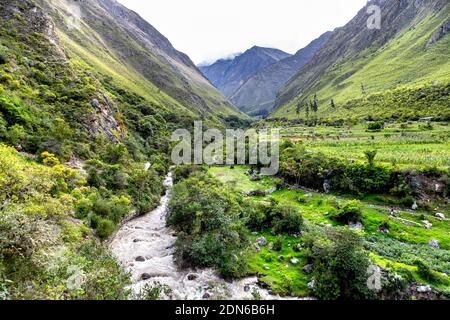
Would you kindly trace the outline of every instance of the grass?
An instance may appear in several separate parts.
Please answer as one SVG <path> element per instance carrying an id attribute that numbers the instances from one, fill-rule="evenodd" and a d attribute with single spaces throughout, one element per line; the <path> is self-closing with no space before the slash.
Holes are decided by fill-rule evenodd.
<path id="1" fill-rule="evenodd" d="M 402 211 L 396 212 L 396 217 L 405 220 L 397 220 L 389 216 L 387 208 L 374 206 L 372 203 L 362 200 L 362 206 L 364 225 L 363 236 L 382 240 L 381 236 L 386 237 L 401 244 L 409 244 L 418 248 L 428 249 L 428 243 L 432 238 L 440 241 L 440 252 L 447 253 L 450 248 L 449 222 L 436 219 L 431 211 L 426 217 L 434 226 L 430 229 L 425 229 L 421 221 L 423 217 L 419 214 Z M 309 291 L 307 286 L 309 276 L 303 272 L 302 268 L 306 262 L 302 252 L 293 252 L 292 247 L 302 241 L 298 238 L 283 235 L 283 248 L 281 252 L 274 252 L 265 247 L 258 253 L 254 252 L 249 255 L 251 272 L 259 276 L 261 281 L 269 285 L 274 292 L 284 295 L 307 296 Z M 301 211 L 307 223 L 311 223 L 319 225 L 339 225 L 331 219 L 329 214 L 335 210 L 336 203 L 342 203 L 349 199 L 333 195 L 329 195 L 303 190 L 295 190 L 281 189 L 265 197 L 254 197 L 254 201 L 263 201 L 272 198 L 282 203 L 297 206 Z M 239 166 L 232 169 L 228 167 L 214 167 L 209 169 L 210 173 L 237 192 L 246 192 L 262 188 L 266 190 L 274 186 L 274 177 L 267 177 L 260 181 L 251 181 L 245 173 L 249 169 L 245 166 Z M 380 256 L 372 251 L 371 256 L 376 257 L 375 261 L 384 267 L 388 261 L 392 263 L 398 268 L 405 267 L 412 270 L 417 281 L 434 285 L 439 288 L 448 289 L 450 285 L 430 283 L 418 277 L 414 267 L 390 258 Z M 250 235 L 250 239 L 255 242 L 257 237 L 263 236 L 271 243 L 276 237 L 266 230 L 265 232 Z M 390 234 L 383 235 L 377 231 L 380 225 L 388 221 Z M 300 261 L 298 265 L 294 266 L 289 262 L 292 257 Z M 397 256 L 399 260 L 404 260 L 401 256 Z M 279 256 L 283 257 L 280 262 Z"/>
<path id="2" fill-rule="evenodd" d="M 310 291 L 307 284 L 310 280 L 310 276 L 306 275 L 302 270 L 306 262 L 303 252 L 295 252 L 292 248 L 296 245 L 301 243 L 299 238 L 287 236 L 283 236 L 283 245 L 281 251 L 268 250 L 268 246 L 263 246 L 258 254 L 251 254 L 249 260 L 250 271 L 255 274 L 260 275 L 260 280 L 268 285 L 275 294 L 279 294 L 283 296 L 288 295 L 301 297 L 305 297 L 309 295 Z M 268 231 L 255 234 L 249 237 L 255 243 L 257 238 L 262 236 L 266 238 L 269 244 L 277 238 Z M 299 261 L 296 265 L 290 261 L 295 258 Z"/>
<path id="3" fill-rule="evenodd" d="M 377 150 L 376 161 L 396 165 L 400 168 L 412 168 L 437 167 L 441 169 L 448 169 L 450 165 L 450 129 L 447 123 L 435 123 L 432 130 L 425 129 L 424 124 L 415 122 L 400 124 L 389 124 L 379 132 L 367 132 L 367 125 L 361 124 L 344 128 L 319 126 L 315 127 L 297 127 L 285 128 L 281 130 L 282 138 L 296 142 L 302 141 L 306 149 L 332 156 L 337 156 L 342 158 L 362 161 L 366 160 L 364 152 L 368 150 Z"/>

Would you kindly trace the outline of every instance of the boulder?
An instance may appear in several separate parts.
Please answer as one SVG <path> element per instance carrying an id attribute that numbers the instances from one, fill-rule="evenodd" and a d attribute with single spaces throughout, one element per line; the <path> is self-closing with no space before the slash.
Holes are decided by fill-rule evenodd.
<path id="1" fill-rule="evenodd" d="M 361 222 L 350 222 L 349 224 L 349 228 L 353 230 L 364 230 L 364 227 Z"/>
<path id="2" fill-rule="evenodd" d="M 258 175 L 254 173 L 251 177 L 250 180 L 251 181 L 257 181 L 261 180 L 261 177 Z"/>
<path id="3" fill-rule="evenodd" d="M 93 99 L 91 102 L 92 107 L 96 108 L 100 108 L 100 104 L 98 100 L 97 99 Z"/>
<path id="4" fill-rule="evenodd" d="M 312 264 L 308 264 L 303 267 L 303 271 L 308 274 L 310 274 L 312 272 L 313 266 Z"/>
<path id="5" fill-rule="evenodd" d="M 264 237 L 260 237 L 256 239 L 256 244 L 259 246 L 266 246 L 268 243 L 267 239 Z"/>
<path id="6" fill-rule="evenodd" d="M 327 179 L 326 179 L 323 184 L 323 188 L 324 192 L 328 194 L 329 193 L 331 192 L 331 180 Z"/>
<path id="7" fill-rule="evenodd" d="M 438 240 L 434 239 L 432 240 L 430 240 L 428 244 L 430 245 L 428 246 L 435 248 L 439 248 L 440 246 L 440 242 Z"/>
<path id="8" fill-rule="evenodd" d="M 436 213 L 435 217 L 436 215 L 436 219 L 437 218 L 441 220 L 445 220 L 446 218 L 446 216 L 442 213 Z"/>
<path id="9" fill-rule="evenodd" d="M 144 262 L 146 260 L 143 256 L 139 256 L 135 258 L 135 261 L 142 262 Z"/>
<path id="10" fill-rule="evenodd" d="M 257 253 L 261 252 L 261 249 L 259 245 L 257 244 L 254 245 L 255 250 Z"/>
<path id="11" fill-rule="evenodd" d="M 432 291 L 431 287 L 427 285 L 425 286 L 418 286 L 416 290 L 419 293 L 428 293 Z"/>
<path id="12" fill-rule="evenodd" d="M 308 288 L 312 290 L 315 288 L 315 280 L 313 280 L 308 283 Z"/>
<path id="13" fill-rule="evenodd" d="M 290 260 L 291 263 L 295 265 L 297 265 L 299 262 L 299 260 L 295 258 L 294 258 Z"/>

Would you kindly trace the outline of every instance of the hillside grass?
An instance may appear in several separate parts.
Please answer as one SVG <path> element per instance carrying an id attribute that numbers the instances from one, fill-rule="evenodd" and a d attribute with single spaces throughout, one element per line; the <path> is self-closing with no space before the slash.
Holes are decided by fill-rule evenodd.
<path id="1" fill-rule="evenodd" d="M 435 31 L 448 20 L 448 10 L 442 10 L 439 15 L 426 17 L 415 25 L 411 25 L 401 32 L 382 47 L 375 51 L 370 48 L 346 59 L 342 59 L 329 68 L 315 83 L 312 87 L 273 112 L 270 117 L 293 119 L 299 118 L 306 119 L 306 106 L 297 115 L 297 106 L 300 101 L 308 102 L 317 94 L 319 105 L 319 111 L 315 116 L 324 119 L 343 119 L 351 117 L 363 117 L 369 115 L 385 116 L 389 117 L 395 114 L 402 116 L 439 116 L 448 117 L 450 111 L 448 86 L 450 79 L 450 62 L 448 58 L 448 49 L 450 45 L 450 37 L 448 33 L 436 43 L 426 49 L 425 45 Z M 438 101 L 431 99 L 427 101 L 419 101 L 416 105 L 409 103 L 410 96 L 415 96 L 415 92 L 438 85 L 443 87 L 442 94 L 445 98 Z M 330 107 L 332 98 L 335 103 L 336 109 Z M 399 103 L 399 101 L 408 101 L 408 103 Z"/>

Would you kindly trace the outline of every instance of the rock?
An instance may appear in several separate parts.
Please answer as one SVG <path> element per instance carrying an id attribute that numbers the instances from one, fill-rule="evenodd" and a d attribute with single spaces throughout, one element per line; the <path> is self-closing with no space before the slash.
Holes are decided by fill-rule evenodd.
<path id="1" fill-rule="evenodd" d="M 442 213 L 436 213 L 435 217 L 436 215 L 436 219 L 437 218 L 441 220 L 445 220 L 446 218 L 446 216 Z"/>
<path id="2" fill-rule="evenodd" d="M 257 245 L 262 246 L 266 246 L 268 243 L 266 238 L 264 237 L 260 237 L 257 239 L 256 240 Z"/>
<path id="3" fill-rule="evenodd" d="M 135 261 L 142 262 L 144 262 L 146 260 L 143 256 L 139 256 L 137 257 L 136 257 Z"/>
<path id="4" fill-rule="evenodd" d="M 254 246 L 255 250 L 257 253 L 261 252 L 261 249 L 258 244 L 255 244 Z"/>
<path id="5" fill-rule="evenodd" d="M 252 231 L 252 235 L 258 235 L 258 232 L 254 231 L 253 233 Z"/>
<path id="6" fill-rule="evenodd" d="M 147 280 L 151 278 L 151 275 L 147 273 L 143 273 L 141 276 L 142 281 L 143 280 Z"/>
<path id="7" fill-rule="evenodd" d="M 273 187 L 271 188 L 266 191 L 266 195 L 270 195 L 277 191 L 277 188 L 275 187 Z"/>
<path id="8" fill-rule="evenodd" d="M 257 181 L 261 180 L 261 177 L 259 175 L 255 174 L 253 174 L 250 179 L 250 181 Z"/>
<path id="9" fill-rule="evenodd" d="M 323 184 L 323 188 L 324 192 L 328 194 L 329 193 L 331 192 L 331 181 L 328 179 L 327 178 Z"/>
<path id="10" fill-rule="evenodd" d="M 329 212 L 327 212 L 323 213 L 324 216 L 328 216 L 329 214 Z"/>
<path id="11" fill-rule="evenodd" d="M 299 262 L 299 260 L 295 258 L 294 258 L 290 260 L 291 263 L 295 265 L 297 265 Z"/>
<path id="12" fill-rule="evenodd" d="M 428 293 L 432 291 L 431 287 L 427 285 L 425 286 L 418 286 L 416 289 L 417 292 L 420 293 Z"/>
<path id="13" fill-rule="evenodd" d="M 151 163 L 149 162 L 147 162 L 144 167 L 144 171 L 148 171 L 150 169 L 151 165 Z"/>
<path id="14" fill-rule="evenodd" d="M 141 241 L 142 240 L 136 239 L 134 239 L 133 242 L 136 243 Z"/>
<path id="15" fill-rule="evenodd" d="M 430 247 L 436 248 L 440 248 L 440 242 L 438 240 L 432 239 L 434 240 L 430 240 L 428 244 L 429 244 Z"/>
<path id="16" fill-rule="evenodd" d="M 208 299 L 212 296 L 207 292 L 205 292 L 202 298 L 204 299 Z"/>
<path id="17" fill-rule="evenodd" d="M 308 288 L 312 290 L 315 288 L 315 280 L 313 280 L 308 283 Z"/>
<path id="18" fill-rule="evenodd" d="M 417 202 L 415 200 L 414 202 L 411 208 L 413 209 L 411 210 L 417 210 L 418 208 Z"/>
<path id="19" fill-rule="evenodd" d="M 308 274 L 310 274 L 312 272 L 313 266 L 312 264 L 308 264 L 303 267 L 303 271 Z"/>
<path id="20" fill-rule="evenodd" d="M 364 227 L 361 222 L 359 222 L 353 223 L 355 222 L 350 222 L 349 224 L 349 228 L 353 230 L 364 230 Z"/>
<path id="21" fill-rule="evenodd" d="M 304 197 L 312 197 L 314 196 L 310 193 L 306 194 L 305 193 Z"/>
<path id="22" fill-rule="evenodd" d="M 245 285 L 244 288 L 244 292 L 249 292 L 250 290 L 250 286 L 249 285 Z"/>
<path id="23" fill-rule="evenodd" d="M 198 278 L 199 277 L 195 274 L 189 274 L 187 277 L 188 280 L 191 281 L 192 281 Z"/>
<path id="24" fill-rule="evenodd" d="M 92 107 L 96 108 L 100 108 L 100 104 L 98 100 L 97 99 L 93 99 L 91 102 Z"/>
<path id="25" fill-rule="evenodd" d="M 273 249 L 273 242 L 270 242 L 268 245 L 268 249 L 271 250 Z"/>
<path id="26" fill-rule="evenodd" d="M 250 168 L 250 169 L 247 170 L 246 175 L 253 175 L 254 171 L 254 170 Z"/>
<path id="27" fill-rule="evenodd" d="M 270 269 L 268 266 L 264 266 L 265 271 L 266 270 L 270 270 Z"/>

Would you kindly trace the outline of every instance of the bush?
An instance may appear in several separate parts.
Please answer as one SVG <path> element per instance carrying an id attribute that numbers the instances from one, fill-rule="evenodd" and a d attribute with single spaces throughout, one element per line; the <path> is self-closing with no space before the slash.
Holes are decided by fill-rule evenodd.
<path id="1" fill-rule="evenodd" d="M 362 213 L 362 205 L 360 201 L 354 200 L 353 200 L 346 202 L 337 212 L 333 213 L 332 212 L 331 218 L 336 221 L 344 224 L 348 224 L 351 222 L 355 223 L 358 222 L 362 222 L 363 218 Z"/>
<path id="2" fill-rule="evenodd" d="M 106 239 L 107 238 L 113 233 L 115 229 L 115 225 L 111 220 L 100 218 L 96 227 L 96 232 L 98 236 L 102 239 Z"/>
<path id="3" fill-rule="evenodd" d="M 298 208 L 294 206 L 279 205 L 273 210 L 272 215 L 275 217 L 273 221 L 273 230 L 276 234 L 287 233 L 293 235 L 298 234 L 301 232 L 303 225 L 303 217 Z"/>
<path id="4" fill-rule="evenodd" d="M 345 300 L 354 300 L 369 299 L 374 297 L 374 293 L 369 290 L 367 286 L 368 273 L 367 273 L 370 263 L 368 256 L 364 251 L 362 237 L 350 230 L 344 228 L 342 229 L 328 229 L 325 234 L 317 230 L 308 235 L 305 240 L 306 252 L 307 259 L 314 263 L 313 276 L 315 283 L 314 292 L 318 298 L 326 300 L 342 299 Z"/>
<path id="5" fill-rule="evenodd" d="M 384 122 L 378 121 L 380 122 L 373 122 L 368 124 L 368 131 L 382 131 L 380 130 L 384 129 Z"/>
<path id="6" fill-rule="evenodd" d="M 437 279 L 436 275 L 434 273 L 430 267 L 423 261 L 419 259 L 418 259 L 414 261 L 414 265 L 418 268 L 418 272 L 419 276 L 425 280 L 430 281 L 436 281 Z"/>
<path id="7" fill-rule="evenodd" d="M 247 262 L 245 256 L 241 255 L 248 245 L 242 220 L 240 219 L 241 209 L 235 197 L 225 190 L 224 186 L 208 174 L 198 173 L 178 183 L 174 186 L 169 204 L 169 214 L 167 218 L 167 224 L 175 228 L 179 233 L 175 246 L 175 261 L 182 267 L 217 267 L 223 276 L 241 277 L 247 272 Z"/>
<path id="8" fill-rule="evenodd" d="M 283 238 L 280 236 L 278 236 L 273 243 L 273 250 L 278 252 L 282 250 L 283 244 Z"/>

